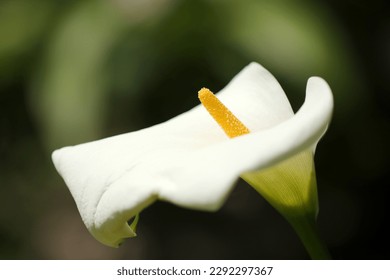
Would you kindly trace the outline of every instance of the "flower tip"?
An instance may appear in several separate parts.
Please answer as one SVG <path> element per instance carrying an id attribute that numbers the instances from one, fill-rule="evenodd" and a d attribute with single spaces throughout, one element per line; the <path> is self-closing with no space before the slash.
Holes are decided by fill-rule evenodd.
<path id="1" fill-rule="evenodd" d="M 253 61 L 249 63 L 245 68 L 264 68 L 258 63 Z"/>
<path id="2" fill-rule="evenodd" d="M 312 91 L 327 92 L 331 92 L 330 86 L 328 84 L 323 78 L 317 76 L 313 76 L 309 78 L 307 84 L 307 90 L 311 92 Z"/>
<path id="3" fill-rule="evenodd" d="M 263 66 L 256 62 L 250 62 L 245 68 L 244 66 L 243 72 L 250 73 L 252 73 L 256 75 L 261 74 L 259 75 L 264 75 L 264 73 L 269 73 L 269 71 L 263 67 Z"/>
<path id="4" fill-rule="evenodd" d="M 325 104 L 328 104 L 328 107 L 333 108 L 333 102 L 334 104 L 332 91 L 329 85 L 323 78 L 315 76 L 308 78 L 306 90 L 307 94 L 314 96 L 316 96 L 316 98 L 321 97 L 323 101 L 321 103 L 322 107 L 326 108 Z"/>
<path id="5" fill-rule="evenodd" d="M 57 149 L 59 150 L 55 150 L 52 154 L 51 157 L 53 162 L 56 167 L 60 161 L 61 155 L 60 149 Z"/>

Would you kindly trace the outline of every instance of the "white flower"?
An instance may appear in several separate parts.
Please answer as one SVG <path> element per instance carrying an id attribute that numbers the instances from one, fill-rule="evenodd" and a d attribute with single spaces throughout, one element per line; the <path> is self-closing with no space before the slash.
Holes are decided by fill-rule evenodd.
<path id="1" fill-rule="evenodd" d="M 308 80 L 305 102 L 298 112 L 294 114 L 284 92 L 274 77 L 265 69 L 257 63 L 251 63 L 238 74 L 217 96 L 252 133 L 230 139 L 201 105 L 170 120 L 149 128 L 71 147 L 65 147 L 54 152 L 52 156 L 56 168 L 64 179 L 74 198 L 84 223 L 94 237 L 104 244 L 115 247 L 125 238 L 135 236 L 134 230 L 128 225 L 128 221 L 157 199 L 167 201 L 188 208 L 212 211 L 219 209 L 241 174 L 248 182 L 256 181 L 256 174 L 303 154 L 308 154 L 308 169 L 303 163 L 303 182 L 309 181 L 312 175 L 312 155 L 317 143 L 326 130 L 332 114 L 333 100 L 330 88 L 324 80 L 318 77 L 313 77 Z"/>

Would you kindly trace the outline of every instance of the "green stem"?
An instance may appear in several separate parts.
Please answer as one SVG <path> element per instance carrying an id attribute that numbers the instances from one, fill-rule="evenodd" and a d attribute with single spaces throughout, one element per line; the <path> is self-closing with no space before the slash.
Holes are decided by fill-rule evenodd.
<path id="1" fill-rule="evenodd" d="M 331 259 L 331 256 L 326 246 L 322 241 L 318 233 L 316 228 L 315 223 L 303 217 L 302 219 L 290 221 L 291 224 L 295 230 L 307 251 L 310 256 L 313 260 L 324 260 Z"/>

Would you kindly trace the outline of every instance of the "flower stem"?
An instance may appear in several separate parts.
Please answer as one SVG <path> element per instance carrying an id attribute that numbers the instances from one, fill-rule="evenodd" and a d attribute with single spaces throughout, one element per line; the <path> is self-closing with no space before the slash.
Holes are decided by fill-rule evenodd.
<path id="1" fill-rule="evenodd" d="M 315 223 L 305 218 L 297 220 L 290 220 L 290 222 L 302 242 L 308 253 L 313 260 L 324 260 L 331 259 L 331 256 L 326 246 L 322 241 L 320 237 L 316 228 Z"/>

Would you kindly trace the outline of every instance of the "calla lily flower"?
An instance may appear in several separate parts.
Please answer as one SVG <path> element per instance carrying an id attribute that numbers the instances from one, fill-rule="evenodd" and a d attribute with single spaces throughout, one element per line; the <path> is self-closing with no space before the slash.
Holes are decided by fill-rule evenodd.
<path id="1" fill-rule="evenodd" d="M 286 211 L 293 213 L 291 217 L 302 214 L 315 217 L 318 207 L 313 160 L 313 154 L 317 143 L 327 129 L 333 109 L 333 100 L 330 88 L 324 80 L 318 77 L 308 79 L 305 102 L 295 115 L 283 90 L 275 78 L 265 69 L 257 63 L 252 63 L 247 66 L 222 90 L 216 96 L 251 132 L 230 139 L 202 105 L 160 124 L 141 130 L 57 150 L 53 153 L 52 158 L 56 168 L 67 184 L 87 228 L 96 239 L 109 246 L 116 247 L 126 238 L 136 236 L 134 224 L 129 225 L 128 221 L 135 217 L 146 207 L 157 200 L 167 201 L 183 207 L 200 210 L 215 211 L 221 207 L 240 176 L 247 181 L 284 215 Z"/>

